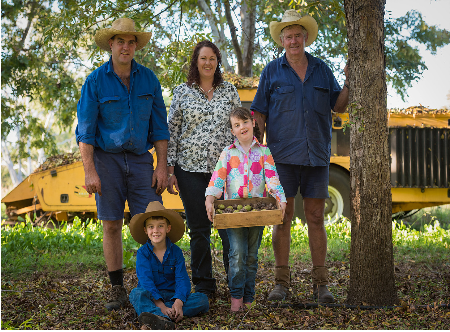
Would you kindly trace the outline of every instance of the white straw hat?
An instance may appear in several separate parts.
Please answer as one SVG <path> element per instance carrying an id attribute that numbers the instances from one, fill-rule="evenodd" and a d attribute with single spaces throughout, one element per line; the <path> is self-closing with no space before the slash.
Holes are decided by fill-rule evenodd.
<path id="1" fill-rule="evenodd" d="M 308 46 L 312 44 L 316 38 L 318 33 L 318 25 L 314 18 L 308 15 L 301 16 L 296 10 L 290 9 L 285 12 L 280 22 L 274 21 L 270 22 L 269 29 L 270 27 L 270 33 L 274 41 L 280 46 L 282 46 L 280 39 L 280 35 L 282 30 L 286 27 L 292 25 L 300 25 L 304 27 L 308 33 L 308 38 L 305 43 L 305 46 Z"/>
<path id="2" fill-rule="evenodd" d="M 109 52 L 111 51 L 109 44 L 109 40 L 115 35 L 122 34 L 128 34 L 135 35 L 137 39 L 137 45 L 136 50 L 142 49 L 149 41 L 151 37 L 151 32 L 137 32 L 135 29 L 135 23 L 132 19 L 126 18 L 119 18 L 113 22 L 111 28 L 104 28 L 97 31 L 94 38 L 97 45 L 102 49 Z"/>

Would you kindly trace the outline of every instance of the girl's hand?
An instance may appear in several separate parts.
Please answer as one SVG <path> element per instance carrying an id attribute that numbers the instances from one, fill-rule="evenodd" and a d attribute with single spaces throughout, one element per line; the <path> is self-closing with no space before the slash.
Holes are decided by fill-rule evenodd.
<path id="1" fill-rule="evenodd" d="M 279 202 L 277 199 L 277 205 L 280 210 L 281 210 L 282 214 L 282 220 L 284 220 L 285 211 L 286 209 L 286 202 Z"/>
<path id="2" fill-rule="evenodd" d="M 214 208 L 214 203 L 215 197 L 210 195 L 208 195 L 205 200 L 205 205 L 208 218 L 211 222 L 213 222 Z"/>

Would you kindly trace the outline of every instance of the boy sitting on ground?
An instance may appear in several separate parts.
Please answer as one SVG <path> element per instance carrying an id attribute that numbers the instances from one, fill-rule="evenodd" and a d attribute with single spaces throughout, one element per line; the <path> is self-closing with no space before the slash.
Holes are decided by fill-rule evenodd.
<path id="1" fill-rule="evenodd" d="M 137 251 L 136 270 L 139 285 L 129 294 L 130 301 L 134 307 L 139 318 L 139 323 L 153 329 L 175 329 L 175 323 L 180 321 L 185 316 L 191 317 L 209 311 L 209 302 L 207 296 L 201 293 L 191 293 L 191 283 L 185 267 L 185 261 L 182 251 L 175 243 L 183 236 L 185 228 L 184 221 L 177 212 L 166 209 L 157 201 L 149 203 L 145 213 L 135 215 L 130 222 L 130 231 L 135 241 L 144 245 Z"/>

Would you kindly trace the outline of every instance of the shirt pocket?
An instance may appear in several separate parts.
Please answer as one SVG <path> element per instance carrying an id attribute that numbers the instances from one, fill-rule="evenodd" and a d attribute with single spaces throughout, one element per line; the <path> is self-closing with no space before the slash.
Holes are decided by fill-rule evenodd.
<path id="1" fill-rule="evenodd" d="M 276 88 L 272 95 L 274 103 L 274 109 L 279 112 L 285 112 L 294 111 L 296 103 L 294 90 L 295 90 L 294 86 L 281 86 Z"/>
<path id="2" fill-rule="evenodd" d="M 315 111 L 323 115 L 329 115 L 331 110 L 330 105 L 330 93 L 329 89 L 324 87 L 314 86 L 314 107 Z"/>
<path id="3" fill-rule="evenodd" d="M 154 95 L 151 93 L 143 93 L 145 94 L 138 95 L 137 106 L 140 121 L 149 121 L 151 114 L 153 103 Z"/>
<path id="4" fill-rule="evenodd" d="M 174 281 L 175 279 L 175 259 L 167 259 L 163 266 L 163 270 L 164 278 L 169 281 Z"/>
<path id="5" fill-rule="evenodd" d="M 121 105 L 119 96 L 108 96 L 102 98 L 99 100 L 100 104 L 100 113 L 103 123 L 108 127 L 115 127 L 123 121 L 124 111 Z"/>

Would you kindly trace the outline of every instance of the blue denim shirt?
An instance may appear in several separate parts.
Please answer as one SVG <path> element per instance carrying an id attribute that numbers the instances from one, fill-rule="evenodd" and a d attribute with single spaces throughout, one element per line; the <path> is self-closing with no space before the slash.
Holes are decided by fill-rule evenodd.
<path id="1" fill-rule="evenodd" d="M 327 166 L 330 160 L 331 148 L 332 116 L 331 112 L 340 93 L 341 89 L 329 67 L 321 60 L 305 52 L 308 60 L 308 65 L 304 81 L 302 81 L 288 62 L 285 55 L 270 62 L 264 69 L 261 75 L 258 89 L 252 104 L 251 109 L 266 115 L 266 140 L 276 163 L 281 163 L 310 166 Z"/>
<path id="2" fill-rule="evenodd" d="M 163 299 L 159 291 L 170 291 L 175 293 L 172 299 L 180 299 L 184 304 L 191 291 L 191 283 L 186 269 L 184 256 L 180 248 L 171 242 L 167 236 L 166 241 L 167 248 L 164 255 L 162 264 L 153 251 L 153 246 L 150 240 L 138 249 L 136 263 L 136 272 L 138 279 L 138 287 L 144 288 L 151 293 L 154 300 Z"/>
<path id="3" fill-rule="evenodd" d="M 81 142 L 98 147 L 107 152 L 116 153 L 126 150 L 141 155 L 153 147 L 153 142 L 160 140 L 169 140 L 169 134 L 167 122 L 167 115 L 160 84 L 155 74 L 149 69 L 132 60 L 132 64 L 130 76 L 130 92 L 114 71 L 111 57 L 110 60 L 94 71 L 88 76 L 81 90 L 81 97 L 77 106 L 78 125 L 75 132 L 77 143 Z"/>

